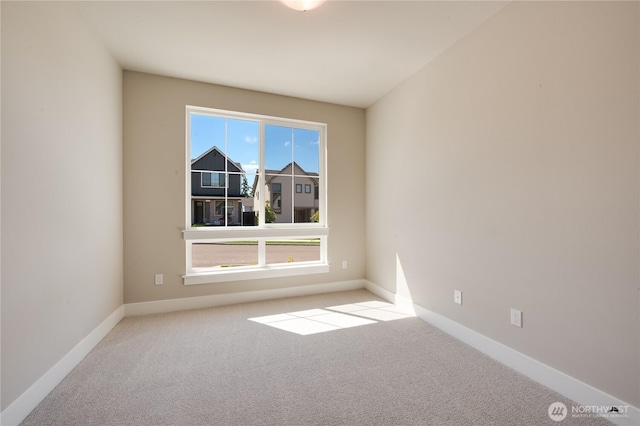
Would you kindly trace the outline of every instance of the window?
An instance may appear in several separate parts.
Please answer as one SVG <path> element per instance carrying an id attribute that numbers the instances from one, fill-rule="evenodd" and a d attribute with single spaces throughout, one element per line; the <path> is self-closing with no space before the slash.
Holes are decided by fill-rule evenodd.
<path id="1" fill-rule="evenodd" d="M 329 269 L 327 261 L 326 184 L 325 170 L 326 124 L 187 106 L 186 111 L 187 131 L 186 146 L 187 158 L 185 239 L 186 243 L 186 265 L 185 284 L 200 284 L 223 281 L 325 272 Z"/>
<path id="2" fill-rule="evenodd" d="M 282 185 L 279 183 L 271 183 L 271 206 L 274 212 L 281 213 L 282 199 Z"/>
<path id="3" fill-rule="evenodd" d="M 225 187 L 226 185 L 225 173 L 207 172 L 201 172 L 202 187 Z"/>

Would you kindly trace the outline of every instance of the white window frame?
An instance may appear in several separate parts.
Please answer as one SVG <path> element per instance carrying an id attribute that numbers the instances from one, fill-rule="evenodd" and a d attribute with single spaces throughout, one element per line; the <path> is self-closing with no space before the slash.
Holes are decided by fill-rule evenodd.
<path id="1" fill-rule="evenodd" d="M 330 268 L 327 251 L 329 231 L 327 212 L 327 167 L 326 163 L 327 137 L 327 125 L 323 123 L 244 113 L 187 105 L 186 109 L 185 196 L 185 226 L 183 237 L 186 243 L 186 274 L 182 276 L 185 285 L 212 283 L 322 273 L 329 272 Z M 259 121 L 259 157 L 258 194 L 263 193 L 260 189 L 265 187 L 265 161 L 264 146 L 265 126 L 272 125 L 319 131 L 319 165 L 318 180 L 320 189 L 319 204 L 319 222 L 301 223 L 265 223 L 264 207 L 265 203 L 264 197 L 258 196 L 254 210 L 260 212 L 257 226 L 235 227 L 191 227 L 191 201 L 192 197 L 191 178 L 190 116 L 192 113 L 210 115 L 232 119 Z M 212 243 L 225 241 L 258 241 L 259 259 L 258 264 L 245 267 L 223 268 L 192 268 L 192 246 L 196 243 Z M 266 264 L 266 241 L 284 239 L 298 239 L 301 238 L 318 238 L 320 242 L 320 257 L 319 261 L 297 262 L 282 264 Z M 228 175 L 224 181 L 228 186 Z"/>

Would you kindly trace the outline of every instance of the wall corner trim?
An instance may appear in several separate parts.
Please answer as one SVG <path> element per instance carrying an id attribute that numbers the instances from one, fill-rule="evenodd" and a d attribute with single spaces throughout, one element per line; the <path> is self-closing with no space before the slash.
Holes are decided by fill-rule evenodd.
<path id="1" fill-rule="evenodd" d="M 124 316 L 124 305 L 121 305 L 99 325 L 77 344 L 63 357 L 0 414 L 0 425 L 9 426 L 19 425 L 36 407 L 89 353 L 118 323 Z"/>
<path id="2" fill-rule="evenodd" d="M 628 418 L 612 418 L 606 419 L 617 425 L 624 426 L 631 426 L 640 425 L 640 409 L 549 366 L 492 339 L 466 327 L 444 316 L 431 311 L 374 283 L 367 281 L 365 288 L 377 295 L 399 306 L 411 303 L 417 317 L 485 354 L 497 361 L 515 370 L 521 374 L 584 406 L 628 406 Z"/>
<path id="3" fill-rule="evenodd" d="M 351 280 L 338 282 L 271 289 L 234 293 L 230 293 L 192 297 L 125 304 L 125 316 L 134 316 L 206 308 L 241 303 L 247 303 L 282 298 L 352 290 L 365 288 L 366 280 Z"/>

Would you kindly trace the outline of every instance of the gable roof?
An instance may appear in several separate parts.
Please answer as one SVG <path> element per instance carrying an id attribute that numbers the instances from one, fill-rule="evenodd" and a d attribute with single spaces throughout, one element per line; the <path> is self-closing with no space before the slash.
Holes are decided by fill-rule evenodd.
<path id="1" fill-rule="evenodd" d="M 228 162 L 229 162 L 233 165 L 238 168 L 240 172 L 245 172 L 240 163 L 236 162 L 231 159 L 223 152 L 216 146 L 214 145 L 213 147 L 206 151 L 196 158 L 191 160 L 191 165 L 193 166 L 194 164 L 210 154 L 215 151 L 215 152 L 219 153 L 222 157 L 226 158 Z"/>
<path id="2" fill-rule="evenodd" d="M 265 169 L 265 175 L 267 176 L 271 175 L 271 177 L 265 180 L 265 184 L 268 184 L 271 180 L 277 176 L 282 174 L 287 168 L 292 167 L 297 170 L 292 174 L 295 176 L 305 175 L 311 178 L 319 177 L 319 174 L 315 172 L 307 172 L 299 165 L 295 161 L 288 164 L 280 170 L 274 169 Z M 257 169 L 252 189 L 252 195 L 256 196 L 255 195 L 256 187 L 257 187 L 259 172 Z"/>
<path id="3" fill-rule="evenodd" d="M 301 173 L 300 172 L 299 174 L 297 170 L 292 174 L 297 175 L 301 175 L 301 174 L 310 176 L 311 177 L 318 177 L 319 175 L 318 173 L 314 172 L 307 172 L 299 165 L 298 165 L 295 161 L 288 164 L 280 170 L 266 169 L 265 172 L 268 176 L 269 174 L 273 175 L 282 174 L 287 168 L 292 167 L 295 169 L 298 169 Z"/>

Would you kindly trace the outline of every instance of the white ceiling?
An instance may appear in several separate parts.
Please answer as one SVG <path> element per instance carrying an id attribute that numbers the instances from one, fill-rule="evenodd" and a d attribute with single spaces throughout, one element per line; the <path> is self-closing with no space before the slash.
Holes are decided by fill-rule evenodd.
<path id="1" fill-rule="evenodd" d="M 306 12 L 292 11 L 276 1 L 236 1 L 133 1 L 77 2 L 76 6 L 89 25 L 125 69 L 359 107 L 367 107 L 505 6 L 506 2 L 410 1 L 327 1 L 318 9 Z"/>

